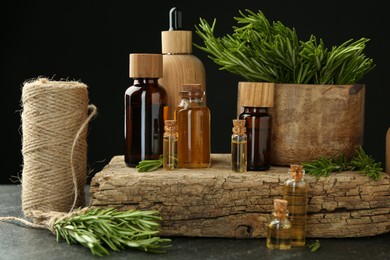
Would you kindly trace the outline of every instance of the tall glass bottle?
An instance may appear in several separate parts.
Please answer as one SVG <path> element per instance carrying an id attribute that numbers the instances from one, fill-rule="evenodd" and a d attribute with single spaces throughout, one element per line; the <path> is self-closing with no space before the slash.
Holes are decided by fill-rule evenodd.
<path id="1" fill-rule="evenodd" d="M 287 201 L 282 199 L 274 199 L 274 209 L 272 212 L 271 219 L 267 226 L 267 233 L 266 246 L 271 249 L 276 249 L 285 250 L 291 248 L 291 227 L 292 225 L 288 218 Z"/>
<path id="2" fill-rule="evenodd" d="M 178 151 L 177 143 L 178 145 L 178 139 L 177 124 L 176 120 L 165 120 L 164 132 L 163 153 L 163 169 L 168 170 L 173 170 L 178 168 L 177 149 Z"/>
<path id="3" fill-rule="evenodd" d="M 124 156 L 125 162 L 129 167 L 136 167 L 141 160 L 150 159 L 159 159 L 163 152 L 163 144 L 164 120 L 168 118 L 167 95 L 165 90 L 158 82 L 159 78 L 162 77 L 162 54 L 152 54 L 136 53 L 130 55 L 130 78 L 133 78 L 133 85 L 128 88 L 125 92 L 124 98 L 125 106 L 124 130 L 125 140 Z"/>
<path id="4" fill-rule="evenodd" d="M 240 103 L 244 110 L 239 116 L 239 119 L 244 119 L 246 123 L 248 143 L 247 144 L 247 171 L 260 171 L 269 170 L 271 165 L 271 136 L 272 116 L 268 113 L 268 108 L 273 106 L 274 84 L 272 83 L 244 82 L 240 82 L 239 85 Z"/>
<path id="5" fill-rule="evenodd" d="M 200 84 L 182 84 L 180 93 L 181 99 L 180 103 L 175 110 L 174 116 L 177 122 L 179 135 L 178 136 L 178 162 L 180 168 L 205 168 L 211 166 L 211 133 L 210 124 L 211 116 L 209 108 L 202 102 L 203 92 Z"/>
<path id="6" fill-rule="evenodd" d="M 231 137 L 231 166 L 233 172 L 238 172 L 243 173 L 247 172 L 247 140 L 246 129 L 245 125 L 246 121 L 245 120 L 233 119 L 233 133 Z"/>
<path id="7" fill-rule="evenodd" d="M 288 200 L 288 205 L 289 217 L 292 224 L 291 235 L 291 243 L 293 247 L 300 247 L 305 246 L 306 234 L 306 229 L 307 199 L 307 194 L 308 186 L 304 178 L 304 172 L 302 165 L 295 165 L 290 165 L 289 173 L 290 177 L 284 182 L 283 189 L 283 199 Z"/>

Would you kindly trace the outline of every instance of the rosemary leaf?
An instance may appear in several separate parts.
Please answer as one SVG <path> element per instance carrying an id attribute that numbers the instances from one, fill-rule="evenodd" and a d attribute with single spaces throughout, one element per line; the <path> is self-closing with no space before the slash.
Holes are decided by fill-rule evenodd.
<path id="1" fill-rule="evenodd" d="M 327 158 L 323 156 L 316 160 L 310 162 L 306 162 L 302 163 L 304 169 L 306 173 L 310 174 L 317 177 L 327 177 L 330 173 L 334 172 L 347 171 L 358 171 L 374 180 L 378 180 L 382 177 L 382 173 L 383 169 L 381 166 L 381 162 L 376 162 L 371 156 L 367 155 L 361 146 L 356 150 L 356 155 L 348 162 L 346 158 L 342 155 L 337 158 Z"/>
<path id="2" fill-rule="evenodd" d="M 373 61 L 364 55 L 363 51 L 369 39 L 363 38 L 356 40 L 350 39 L 338 46 L 333 46 L 330 50 L 326 48 L 322 39 L 318 39 L 313 35 L 306 41 L 299 39 L 295 30 L 284 25 L 279 21 L 270 22 L 260 10 L 256 13 L 246 8 L 245 12 L 239 10 L 239 16 L 233 17 L 237 22 L 237 26 L 233 26 L 233 33 L 220 37 L 215 36 L 216 22 L 215 17 L 211 25 L 204 19 L 200 18 L 199 24 L 195 26 L 195 31 L 203 42 L 203 45 L 194 43 L 194 46 L 206 52 L 209 58 L 219 65 L 221 70 L 225 70 L 241 76 L 249 81 L 304 84 L 352 84 L 357 82 L 376 66 Z"/>
<path id="3" fill-rule="evenodd" d="M 136 167 L 135 167 L 138 172 L 148 172 L 156 170 L 161 167 L 162 167 L 163 163 L 163 156 L 161 155 L 159 159 L 153 160 L 144 160 L 140 161 Z"/>
<path id="4" fill-rule="evenodd" d="M 54 225 L 58 242 L 62 237 L 69 244 L 73 244 L 77 243 L 89 248 L 92 254 L 97 256 L 110 255 L 109 249 L 115 251 L 119 251 L 129 247 L 147 252 L 160 253 L 164 253 L 170 245 L 171 240 L 166 238 L 161 238 L 157 236 L 160 231 L 160 224 L 161 218 L 158 211 L 142 211 L 138 210 L 120 211 L 111 208 L 107 209 L 98 208 L 94 209 L 89 209 L 84 213 L 67 218 L 57 220 Z"/>

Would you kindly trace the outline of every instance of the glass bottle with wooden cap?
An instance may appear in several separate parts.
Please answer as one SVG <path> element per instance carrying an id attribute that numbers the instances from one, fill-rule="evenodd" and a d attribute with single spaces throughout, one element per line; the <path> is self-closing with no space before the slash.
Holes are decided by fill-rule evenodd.
<path id="1" fill-rule="evenodd" d="M 192 31 L 183 29 L 182 20 L 182 11 L 175 7 L 173 7 L 169 12 L 169 30 L 161 32 L 161 42 L 163 58 L 163 77 L 160 82 L 165 88 L 169 97 L 168 105 L 169 109 L 168 119 L 172 119 L 174 116 L 174 111 L 180 100 L 179 94 L 181 84 L 199 84 L 205 94 L 206 88 L 206 74 L 204 66 L 201 60 L 192 53 L 192 48 L 193 44 L 192 39 Z M 203 102 L 206 104 L 205 96 L 203 96 Z"/>
<path id="2" fill-rule="evenodd" d="M 245 110 L 239 115 L 239 119 L 244 119 L 246 123 L 248 143 L 247 144 L 247 167 L 248 171 L 260 171 L 269 170 L 271 165 L 271 134 L 272 118 L 268 111 L 268 108 L 273 106 L 274 96 L 274 83 L 243 82 L 239 82 L 239 96 L 240 98 L 239 103 Z"/>
<path id="3" fill-rule="evenodd" d="M 202 102 L 203 92 L 200 84 L 182 84 L 180 92 L 181 100 L 174 113 L 178 128 L 178 163 L 180 168 L 205 168 L 211 166 L 211 133 L 210 124 L 211 116 L 209 108 Z"/>
<path id="4" fill-rule="evenodd" d="M 291 243 L 293 247 L 300 247 L 305 246 L 306 234 L 306 228 L 307 200 L 307 196 L 308 186 L 304 178 L 305 172 L 302 165 L 291 164 L 289 171 L 289 178 L 284 182 L 283 189 L 283 199 L 288 200 L 288 205 L 289 217 L 292 224 L 291 235 Z"/>
<path id="5" fill-rule="evenodd" d="M 271 219 L 267 226 L 267 233 L 266 246 L 271 249 L 275 249 L 286 250 L 291 248 L 291 223 L 288 218 L 287 201 L 282 199 L 274 199 L 274 208 L 272 212 Z"/>
<path id="6" fill-rule="evenodd" d="M 246 120 L 234 119 L 233 122 L 233 130 L 232 128 L 233 133 L 231 137 L 231 166 L 233 172 L 238 172 L 243 173 L 247 172 L 247 141 L 246 128 L 245 126 Z"/>
<path id="7" fill-rule="evenodd" d="M 162 58 L 161 54 L 135 53 L 130 54 L 130 76 L 133 80 L 133 85 L 128 88 L 125 92 L 124 99 L 125 106 L 124 127 L 125 144 L 124 153 L 125 163 L 130 167 L 136 167 L 141 160 L 152 160 L 159 159 L 163 152 L 163 144 L 164 122 L 168 117 L 167 96 L 164 88 L 160 85 L 158 81 L 163 75 Z"/>
<path id="8" fill-rule="evenodd" d="M 163 169 L 168 170 L 174 170 L 178 168 L 178 161 L 177 156 L 178 146 L 177 148 L 178 140 L 177 124 L 176 120 L 165 120 L 164 132 L 163 153 Z"/>

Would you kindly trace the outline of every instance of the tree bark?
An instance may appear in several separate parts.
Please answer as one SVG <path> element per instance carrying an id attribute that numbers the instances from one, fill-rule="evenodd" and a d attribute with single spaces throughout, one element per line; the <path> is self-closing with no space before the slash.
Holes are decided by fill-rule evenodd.
<path id="1" fill-rule="evenodd" d="M 257 238 L 266 237 L 266 225 L 270 216 L 275 198 L 282 198 L 282 184 L 288 177 L 288 167 L 273 167 L 268 171 L 248 172 L 243 174 L 232 172 L 230 166 L 230 154 L 212 154 L 212 167 L 202 169 L 178 169 L 174 171 L 157 170 L 152 172 L 139 172 L 125 165 L 123 156 L 115 156 L 107 166 L 92 178 L 90 189 L 90 207 L 112 207 L 122 210 L 136 209 L 145 210 L 155 209 L 160 212 L 162 219 L 162 236 L 215 237 L 240 238 Z M 316 178 L 306 173 L 305 178 L 309 185 L 308 196 L 307 228 L 306 236 L 319 238 L 372 236 L 388 232 L 390 228 L 390 176 L 385 172 L 380 180 L 375 181 L 357 172 L 332 173 L 329 177 Z"/>

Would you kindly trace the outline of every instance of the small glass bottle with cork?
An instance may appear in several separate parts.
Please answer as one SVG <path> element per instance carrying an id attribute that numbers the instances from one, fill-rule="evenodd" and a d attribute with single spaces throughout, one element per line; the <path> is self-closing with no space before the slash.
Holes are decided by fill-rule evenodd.
<path id="1" fill-rule="evenodd" d="M 289 171 L 289 178 L 284 182 L 283 187 L 283 199 L 287 200 L 288 204 L 287 208 L 289 212 L 289 218 L 291 222 L 292 226 L 291 231 L 291 243 L 293 247 L 301 247 L 305 246 L 306 234 L 306 226 L 307 204 L 308 185 L 304 178 L 305 172 L 302 165 L 296 164 L 291 164 Z"/>
<path id="2" fill-rule="evenodd" d="M 174 170 L 178 168 L 177 150 L 178 148 L 177 144 L 178 140 L 177 124 L 176 120 L 165 120 L 164 133 L 163 154 L 163 169 L 168 170 Z"/>
<path id="3" fill-rule="evenodd" d="M 181 101 L 175 110 L 174 117 L 177 121 L 178 133 L 178 158 L 179 168 L 206 168 L 211 166 L 211 133 L 210 124 L 211 116 L 209 108 L 204 103 L 202 99 L 204 93 L 200 84 L 182 84 L 180 92 Z"/>
<path id="4" fill-rule="evenodd" d="M 234 119 L 233 122 L 233 130 L 232 128 L 233 133 L 231 137 L 231 163 L 232 171 L 235 172 L 243 173 L 247 172 L 247 141 L 246 128 L 245 126 L 246 120 Z"/>
<path id="5" fill-rule="evenodd" d="M 287 250 L 291 248 L 291 223 L 288 217 L 288 213 L 287 206 L 288 202 L 283 199 L 274 199 L 274 209 L 272 212 L 271 219 L 267 226 L 267 235 L 266 244 L 267 248 L 274 249 Z"/>

